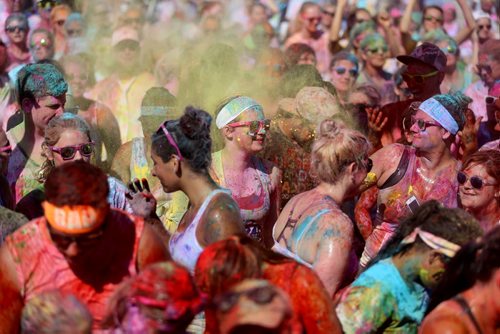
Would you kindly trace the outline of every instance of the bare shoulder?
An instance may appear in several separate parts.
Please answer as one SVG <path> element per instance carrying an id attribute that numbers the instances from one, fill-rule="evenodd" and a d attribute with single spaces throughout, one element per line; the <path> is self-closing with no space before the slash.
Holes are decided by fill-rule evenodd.
<path id="1" fill-rule="evenodd" d="M 420 334 L 442 333 L 445 334 L 464 334 L 469 333 L 467 326 L 463 321 L 464 317 L 463 311 L 461 309 L 455 302 L 447 301 L 441 304 L 426 317 L 423 322 L 420 329 Z"/>
<path id="2" fill-rule="evenodd" d="M 211 202 L 207 207 L 202 220 L 202 229 L 197 230 L 202 233 L 197 240 L 203 241 L 200 243 L 207 245 L 216 241 L 225 239 L 230 236 L 239 233 L 244 233 L 243 222 L 240 215 L 240 211 L 238 205 L 230 195 L 226 193 L 220 193 L 215 195 Z"/>
<path id="3" fill-rule="evenodd" d="M 377 151 L 372 154 L 370 158 L 372 159 L 373 163 L 373 167 L 371 171 L 376 174 L 379 181 L 380 179 L 379 185 L 385 181 L 396 169 L 398 165 L 404 150 L 405 150 L 405 146 L 401 144 L 395 143 L 383 147 Z"/>
<path id="4" fill-rule="evenodd" d="M 350 218 L 339 209 L 328 212 L 322 215 L 319 219 L 318 225 L 324 239 L 325 238 L 349 238 L 353 236 L 354 230 L 354 225 Z"/>

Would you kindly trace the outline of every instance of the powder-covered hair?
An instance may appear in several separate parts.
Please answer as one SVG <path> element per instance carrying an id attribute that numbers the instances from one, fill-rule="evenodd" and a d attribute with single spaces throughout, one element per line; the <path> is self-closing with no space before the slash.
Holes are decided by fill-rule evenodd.
<path id="1" fill-rule="evenodd" d="M 58 97 L 67 93 L 68 86 L 61 72 L 53 65 L 48 63 L 26 64 L 19 72 L 16 84 L 17 101 L 21 107 L 22 105 L 22 101 L 26 98 L 33 100 L 46 96 L 51 96 Z"/>
<path id="2" fill-rule="evenodd" d="M 58 290 L 50 290 L 42 292 L 29 300 L 23 309 L 21 320 L 21 333 L 28 334 L 70 333 L 81 334 L 91 334 L 93 318 L 86 306 L 76 297 L 72 294 L 66 294 Z"/>
<path id="3" fill-rule="evenodd" d="M 63 113 L 62 115 L 52 118 L 47 125 L 44 132 L 44 140 L 42 144 L 42 155 L 45 159 L 41 166 L 37 179 L 40 183 L 44 183 L 48 175 L 54 167 L 53 161 L 48 159 L 48 153 L 49 147 L 56 145 L 64 131 L 69 130 L 75 130 L 87 135 L 89 141 L 91 141 L 91 129 L 84 119 L 77 115 L 69 113 Z"/>
<path id="4" fill-rule="evenodd" d="M 432 97 L 441 103 L 448 111 L 453 118 L 457 123 L 459 127 L 459 130 L 462 130 L 466 120 L 465 118 L 465 114 L 469 104 L 473 101 L 471 98 L 458 91 L 459 92 L 455 92 L 447 94 L 439 94 Z"/>
<path id="5" fill-rule="evenodd" d="M 21 13 L 13 13 L 9 15 L 5 21 L 4 29 L 5 28 L 7 28 L 11 22 L 15 20 L 20 22 L 22 27 L 27 28 L 25 29 L 29 30 L 29 26 L 28 21 L 25 15 Z"/>
<path id="6" fill-rule="evenodd" d="M 360 45 L 360 49 L 364 51 L 365 51 L 370 44 L 381 41 L 387 46 L 387 43 L 383 36 L 378 33 L 372 33 L 367 35 L 361 40 Z"/>
<path id="7" fill-rule="evenodd" d="M 70 7 L 68 5 L 64 4 L 59 4 L 61 5 L 57 5 L 52 8 L 50 14 L 50 20 L 52 21 L 55 19 L 57 12 L 67 12 L 69 17 L 72 11 Z"/>
<path id="8" fill-rule="evenodd" d="M 332 69 L 336 64 L 338 62 L 342 60 L 346 60 L 350 62 L 355 66 L 356 70 L 359 70 L 359 63 L 358 59 L 353 53 L 346 51 L 341 51 L 335 54 L 334 54 L 331 60 L 329 68 Z"/>
<path id="9" fill-rule="evenodd" d="M 194 172 L 201 174 L 207 174 L 211 161 L 211 151 L 212 141 L 210 135 L 211 116 L 203 110 L 188 106 L 185 110 L 184 115 L 179 119 L 164 123 L 180 151 L 182 156 Z M 152 136 L 152 148 L 157 155 L 160 156 L 163 162 L 167 162 L 171 159 L 172 155 L 177 154 L 176 149 L 172 146 L 161 128 Z"/>
<path id="10" fill-rule="evenodd" d="M 337 182 L 340 178 L 348 165 L 353 162 L 360 162 L 368 153 L 371 147 L 370 142 L 361 132 L 344 127 L 331 120 L 325 120 L 320 124 L 316 140 L 313 145 L 312 150 L 312 168 L 321 181 L 332 184 Z"/>

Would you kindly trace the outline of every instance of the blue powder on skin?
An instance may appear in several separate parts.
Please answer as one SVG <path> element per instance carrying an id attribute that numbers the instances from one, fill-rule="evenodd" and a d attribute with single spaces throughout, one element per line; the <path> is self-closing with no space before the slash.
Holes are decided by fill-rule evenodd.
<path id="1" fill-rule="evenodd" d="M 22 99 L 30 95 L 36 98 L 39 98 L 45 96 L 53 96 L 58 97 L 63 95 L 68 91 L 68 86 L 62 74 L 54 65 L 46 63 L 41 64 L 29 64 L 22 68 L 19 74 L 17 87 L 21 89 L 24 93 L 24 96 L 19 96 L 20 101 L 17 102 L 22 103 Z"/>

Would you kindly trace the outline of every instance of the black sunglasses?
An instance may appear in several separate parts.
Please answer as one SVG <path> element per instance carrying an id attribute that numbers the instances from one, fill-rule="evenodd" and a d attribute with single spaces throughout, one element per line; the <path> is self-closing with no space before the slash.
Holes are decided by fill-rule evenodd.
<path id="1" fill-rule="evenodd" d="M 5 28 L 6 31 L 10 33 L 17 32 L 17 31 L 21 32 L 25 32 L 27 31 L 27 27 L 23 26 L 9 26 Z"/>
<path id="2" fill-rule="evenodd" d="M 472 187 L 479 190 L 484 186 L 493 186 L 497 184 L 495 184 L 486 182 L 481 178 L 477 176 L 473 176 L 469 178 L 466 174 L 462 172 L 458 172 L 457 176 L 457 180 L 461 186 L 462 185 L 463 185 L 469 180 Z"/>
<path id="3" fill-rule="evenodd" d="M 338 75 L 342 75 L 346 73 L 347 71 L 348 70 L 344 67 L 338 66 L 340 67 L 336 67 L 333 69 Z M 358 70 L 354 68 L 350 68 L 352 69 L 349 69 L 349 73 L 352 77 L 356 77 L 358 74 Z"/>
<path id="4" fill-rule="evenodd" d="M 225 313 L 231 310 L 236 304 L 242 295 L 258 304 L 263 305 L 270 303 L 277 294 L 276 290 L 272 287 L 268 286 L 264 286 L 262 287 L 256 287 L 256 288 L 240 292 L 231 292 L 227 293 L 216 299 L 214 303 L 219 311 Z"/>
<path id="5" fill-rule="evenodd" d="M 481 30 L 487 28 L 485 29 L 489 30 L 493 27 L 489 24 L 485 25 L 478 25 L 478 30 Z"/>
<path id="6" fill-rule="evenodd" d="M 52 240 L 59 248 L 63 249 L 67 249 L 71 243 L 76 243 L 79 247 L 84 246 L 90 245 L 99 240 L 103 235 L 106 227 L 106 223 L 105 223 L 95 231 L 82 235 L 73 236 L 65 235 L 59 233 L 50 226 L 50 224 L 47 224 L 50 236 Z"/>

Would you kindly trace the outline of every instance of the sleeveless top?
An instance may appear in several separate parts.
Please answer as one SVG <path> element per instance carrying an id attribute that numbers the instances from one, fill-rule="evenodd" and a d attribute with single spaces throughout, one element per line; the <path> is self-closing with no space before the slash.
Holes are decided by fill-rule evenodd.
<path id="1" fill-rule="evenodd" d="M 400 222 L 403 218 L 412 213 L 405 202 L 414 195 L 420 205 L 429 200 L 434 199 L 438 201 L 447 207 L 457 207 L 458 182 L 456 178 L 458 171 L 456 168 L 448 167 L 449 170 L 443 170 L 438 177 L 432 180 L 425 180 L 424 175 L 419 176 L 420 161 L 417 159 L 416 150 L 414 147 L 404 146 L 408 153 L 408 165 L 405 172 L 400 181 L 393 185 L 385 188 L 379 189 L 377 201 L 377 212 L 374 230 L 367 240 L 361 260 L 363 266 L 367 264 L 370 259 L 374 257 L 383 246 L 394 233 Z M 423 185 L 423 181 L 431 185 L 427 188 Z"/>
<path id="2" fill-rule="evenodd" d="M 258 241 L 262 241 L 262 225 L 257 222 L 261 220 L 268 214 L 271 207 L 271 202 L 270 197 L 272 185 L 270 175 L 261 159 L 252 156 L 252 158 L 259 183 L 257 193 L 255 193 L 245 197 L 236 197 L 233 192 L 232 196 L 240 208 L 240 214 L 244 223 L 247 234 L 252 238 Z M 226 187 L 224 172 L 221 154 L 222 150 L 212 154 L 212 170 L 215 174 L 216 182 L 222 187 Z"/>
<path id="3" fill-rule="evenodd" d="M 193 274 L 196 262 L 203 249 L 197 239 L 196 234 L 198 224 L 206 209 L 214 196 L 220 193 L 224 193 L 228 194 L 228 192 L 220 189 L 216 189 L 207 196 L 194 218 L 186 229 L 181 232 L 176 231 L 171 237 L 169 241 L 169 249 L 172 259 L 179 264 L 183 265 L 185 267 Z"/>
<path id="4" fill-rule="evenodd" d="M 291 241 L 294 244 L 289 247 L 285 247 L 280 244 L 284 232 L 288 226 L 295 230 L 296 224 L 300 221 L 304 214 L 309 212 L 315 208 L 326 205 L 330 206 L 330 203 L 334 201 L 330 197 L 326 197 L 321 200 L 305 208 L 296 219 L 292 219 L 292 217 L 296 207 L 296 203 L 289 202 L 294 205 L 290 212 L 285 226 L 278 237 L 274 238 L 274 244 L 271 250 L 293 259 L 298 262 L 310 268 L 314 267 L 311 264 L 304 260 L 297 254 L 291 251 L 289 248 L 298 249 L 299 244 L 305 234 L 324 214 L 333 213 L 335 209 L 331 208 L 322 208 L 310 219 L 304 222 L 305 226 L 301 226 L 295 239 L 295 242 Z M 273 227 L 273 237 L 275 234 L 276 223 Z"/>
<path id="5" fill-rule="evenodd" d="M 13 259 L 21 289 L 21 294 L 25 302 L 43 291 L 58 289 L 64 293 L 72 293 L 84 303 L 94 318 L 94 329 L 98 329 L 105 314 L 108 300 L 120 283 L 126 278 L 137 274 L 136 265 L 140 239 L 144 228 L 144 221 L 140 218 L 128 214 L 119 210 L 111 209 L 107 222 L 108 224 L 104 242 L 108 243 L 110 252 L 114 253 L 114 257 L 108 270 L 100 273 L 101 277 L 109 277 L 101 286 L 95 287 L 81 280 L 71 269 L 66 259 L 51 240 L 45 217 L 41 217 L 31 221 L 6 238 L 5 244 Z M 132 249 L 123 247 L 123 245 L 132 245 Z M 122 243 L 115 243 L 118 239 Z"/>

